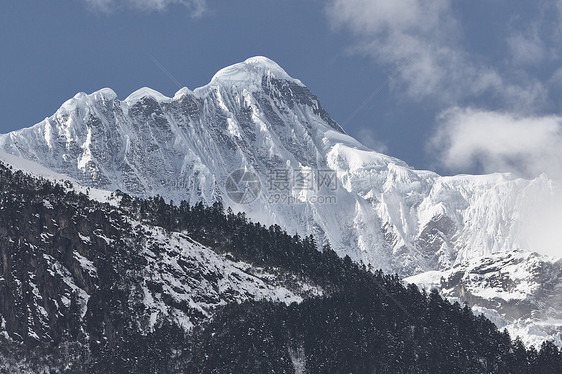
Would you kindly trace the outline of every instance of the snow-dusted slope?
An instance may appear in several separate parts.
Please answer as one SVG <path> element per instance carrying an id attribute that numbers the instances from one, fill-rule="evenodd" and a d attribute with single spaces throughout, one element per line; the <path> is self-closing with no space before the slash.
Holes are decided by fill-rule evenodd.
<path id="1" fill-rule="evenodd" d="M 193 240 L 187 232 L 169 231 L 160 227 L 115 214 L 118 209 L 108 205 L 98 205 L 84 199 L 80 202 L 59 196 L 52 195 L 37 202 L 15 200 L 25 208 L 14 208 L 15 219 L 7 219 L 8 209 L 2 203 L 2 232 L 0 246 L 3 256 L 3 271 L 0 277 L 0 337 L 10 340 L 15 337 L 28 343 L 38 341 L 49 342 L 67 339 L 67 324 L 73 309 L 79 318 L 77 329 L 86 335 L 93 316 L 101 310 L 100 304 L 109 297 L 108 287 L 120 289 L 125 302 L 123 310 L 109 310 L 119 316 L 112 322 L 117 324 L 133 315 L 136 326 L 144 335 L 165 323 L 171 323 L 187 331 L 208 318 L 224 305 L 254 300 L 264 300 L 287 303 L 301 302 L 304 298 L 323 295 L 323 290 L 318 286 L 308 283 L 293 273 L 270 267 L 266 269 L 237 259 L 230 253 L 222 254 Z M 24 209 L 34 209 L 24 229 L 20 229 L 21 217 L 30 213 Z M 8 199 L 4 190 L 3 203 Z"/>
<path id="2" fill-rule="evenodd" d="M 141 196 L 161 195 L 167 200 L 196 202 L 201 200 L 210 203 L 219 199 L 236 211 L 244 211 L 253 219 L 265 224 L 278 223 L 289 231 L 315 235 L 323 243 L 329 242 L 337 252 L 384 270 L 409 275 L 436 269 L 444 269 L 473 257 L 515 249 L 538 250 L 531 246 L 526 224 L 540 200 L 548 201 L 558 187 L 545 177 L 529 181 L 505 175 L 441 177 L 433 172 L 413 170 L 400 160 L 374 152 L 346 134 L 326 113 L 314 95 L 298 80 L 292 78 L 274 62 L 264 57 L 255 57 L 218 71 L 208 85 L 191 91 L 185 87 L 170 98 L 148 88 L 142 88 L 121 101 L 111 89 L 103 89 L 88 95 L 80 93 L 68 101 L 52 116 L 32 127 L 0 136 L 0 148 L 11 154 L 35 161 L 56 172 L 67 175 L 84 185 L 109 190 L 119 190 Z M 225 184 L 229 174 L 239 168 L 258 174 L 262 190 L 256 200 L 244 205 L 228 198 Z M 299 190 L 299 176 L 312 175 L 312 184 Z"/>
<path id="3" fill-rule="evenodd" d="M 526 344 L 538 347 L 546 339 L 553 339 L 558 346 L 562 345 L 562 260 L 554 261 L 550 258 L 527 252 L 513 251 L 472 259 L 445 271 L 431 271 L 406 278 L 407 282 L 415 283 L 427 289 L 438 288 L 444 296 L 472 305 L 475 312 L 482 313 L 502 329 L 507 328 L 513 337 L 520 336 Z"/>
<path id="4" fill-rule="evenodd" d="M 141 232 L 147 241 L 140 255 L 147 260 L 142 270 L 143 282 L 139 286 L 143 296 L 147 328 L 152 329 L 156 323 L 160 323 L 165 319 L 173 321 L 187 330 L 192 329 L 194 321 L 185 314 L 207 318 L 219 307 L 231 302 L 241 302 L 249 300 L 267 300 L 286 303 L 301 302 L 304 295 L 322 295 L 322 290 L 317 287 L 294 281 L 292 290 L 286 286 L 287 281 L 277 274 L 241 261 L 236 261 L 224 255 L 220 255 L 190 238 L 187 234 L 170 232 L 160 228 L 137 223 L 136 230 Z M 191 313 L 186 313 L 177 305 L 189 308 Z"/>

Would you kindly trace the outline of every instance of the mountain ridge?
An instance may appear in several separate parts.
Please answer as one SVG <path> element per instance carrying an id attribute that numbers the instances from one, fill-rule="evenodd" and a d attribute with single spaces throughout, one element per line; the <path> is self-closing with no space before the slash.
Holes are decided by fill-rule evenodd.
<path id="1" fill-rule="evenodd" d="M 211 202 L 219 200 L 265 223 L 277 223 L 303 234 L 315 234 L 341 252 L 350 255 L 357 260 L 408 275 L 414 271 L 435 269 L 435 265 L 427 264 L 416 270 L 398 269 L 380 262 L 386 255 L 378 256 L 378 264 L 372 256 L 346 253 L 346 247 L 360 247 L 363 253 L 376 246 L 395 255 L 405 249 L 416 258 L 416 241 L 430 222 L 441 214 L 450 219 L 458 230 L 473 218 L 462 215 L 462 209 L 472 204 L 466 201 L 494 188 L 521 189 L 541 183 L 546 191 L 552 182 L 543 176 L 528 182 L 506 174 L 479 176 L 466 175 L 442 177 L 432 172 L 415 170 L 400 160 L 372 151 L 347 135 L 327 114 L 314 95 L 272 61 L 263 57 L 257 57 L 221 70 L 208 85 L 193 90 L 182 88 L 171 98 L 148 88 L 140 88 L 121 102 L 111 89 L 105 88 L 88 95 L 81 93 L 64 103 L 54 115 L 33 127 L 0 136 L 0 146 L 7 152 L 42 163 L 49 168 L 72 177 L 83 184 L 110 190 L 118 189 L 141 196 L 161 195 L 167 199 Z M 266 209 L 244 206 L 225 200 L 224 182 L 229 173 L 237 169 L 256 171 L 264 187 L 272 169 L 292 170 L 301 168 L 328 169 L 337 173 L 339 185 L 349 193 L 341 197 L 353 204 L 369 205 L 386 231 L 368 230 L 363 236 L 360 230 L 347 239 L 341 237 L 346 235 L 322 220 L 323 213 L 307 212 L 305 229 L 289 224 L 304 211 L 296 207 L 279 208 L 266 203 Z M 513 249 L 527 249 L 514 238 L 502 243 L 509 235 L 492 233 L 483 238 L 476 229 L 459 234 L 487 253 Z M 448 262 L 470 258 L 470 253 L 462 250 L 462 242 L 452 250 L 462 255 L 448 259 L 444 249 L 439 261 Z M 350 212 L 343 221 L 369 219 Z M 151 168 L 144 158 L 151 159 L 164 169 Z M 393 192 L 397 207 L 390 201 L 380 201 Z M 305 210 L 323 210 L 315 204 L 306 204 Z M 234 84 L 226 77 L 234 76 L 245 84 Z M 180 190 L 188 187 L 197 194 L 190 195 Z M 451 238 L 445 238 L 449 247 L 456 245 Z M 516 191 L 509 198 L 518 198 L 520 192 Z M 510 207 L 498 207 L 499 214 Z M 158 172 L 164 172 L 163 178 L 157 178 Z M 424 203 L 424 211 L 415 210 Z M 330 238 L 330 230 L 339 234 Z M 497 226 L 497 231 L 511 229 Z M 488 201 L 493 208 L 498 202 Z M 509 213 L 501 220 L 510 220 Z M 145 179 L 142 174 L 154 174 Z M 146 153 L 141 147 L 151 148 Z"/>
<path id="2" fill-rule="evenodd" d="M 544 176 L 528 181 L 509 174 L 440 176 L 430 171 L 415 170 L 402 161 L 373 151 L 348 135 L 329 116 L 313 93 L 269 59 L 258 57 L 223 69 L 205 86 L 192 90 L 183 87 L 171 98 L 147 88 L 138 89 L 121 102 L 111 89 L 103 89 L 88 95 L 81 93 L 64 103 L 56 113 L 33 127 L 0 136 L 0 148 L 9 153 L 35 162 L 88 186 L 104 190 L 119 190 L 140 197 L 161 196 L 167 201 L 211 204 L 216 201 L 265 225 L 278 224 L 289 232 L 315 236 L 321 245 L 328 244 L 342 257 L 347 256 L 359 263 L 408 276 L 430 271 L 446 271 L 465 262 L 491 255 L 519 250 L 538 250 L 536 237 L 544 236 L 535 222 L 541 222 L 542 208 L 549 205 L 553 197 L 560 196 L 561 186 Z M 228 196 L 226 180 L 236 170 L 248 171 L 258 178 L 262 189 L 255 200 L 244 205 Z M 297 176 L 319 179 L 322 171 L 338 188 L 296 188 Z"/>

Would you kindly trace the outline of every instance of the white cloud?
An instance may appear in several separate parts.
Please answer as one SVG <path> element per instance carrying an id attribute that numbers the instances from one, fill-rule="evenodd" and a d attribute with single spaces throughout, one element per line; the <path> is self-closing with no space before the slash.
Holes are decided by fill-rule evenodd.
<path id="1" fill-rule="evenodd" d="M 186 7 L 191 12 L 194 17 L 199 17 L 205 12 L 206 6 L 206 0 L 84 0 L 90 7 L 98 11 L 109 12 L 120 9 L 126 8 L 130 8 L 148 12 L 157 11 L 165 11 L 170 5 L 180 5 Z"/>
<path id="2" fill-rule="evenodd" d="M 524 248 L 555 257 L 562 256 L 562 177 L 562 116 L 524 117 L 509 113 L 455 108 L 445 112 L 440 116 L 438 129 L 431 143 L 443 166 L 454 172 L 465 172 L 481 166 L 483 172 L 512 172 L 519 176 L 538 179 L 530 183 L 528 188 L 514 204 L 518 204 L 519 215 L 514 220 L 517 242 Z M 553 179 L 549 182 L 544 184 L 546 176 Z"/>
<path id="3" fill-rule="evenodd" d="M 512 61 L 523 66 L 536 65 L 545 60 L 547 54 L 546 47 L 536 30 L 532 30 L 529 34 L 517 33 L 510 35 L 507 40 L 510 51 L 512 57 Z"/>
<path id="4" fill-rule="evenodd" d="M 541 106 L 548 92 L 541 81 L 524 74 L 514 75 L 506 74 L 500 69 L 486 63 L 486 59 L 463 47 L 463 42 L 467 31 L 456 17 L 452 0 L 437 0 L 433 1 L 413 0 L 394 1 L 382 0 L 332 0 L 327 8 L 328 16 L 334 27 L 351 31 L 356 39 L 355 52 L 371 56 L 378 63 L 395 67 L 399 80 L 394 86 L 395 92 L 407 94 L 411 99 L 418 100 L 429 98 L 442 105 L 450 105 L 466 99 L 479 98 L 486 94 L 497 99 L 510 108 L 527 109 Z M 521 61 L 525 57 L 528 63 L 540 60 L 543 50 L 539 40 L 519 33 L 509 40 L 513 51 Z M 534 53 L 531 58 L 525 53 Z"/>
<path id="5" fill-rule="evenodd" d="M 517 240 L 524 249 L 528 249 L 557 258 L 562 258 L 562 230 L 559 229 L 562 225 L 562 194 L 560 190 L 560 184 L 544 188 L 539 188 L 533 191 L 533 198 L 527 198 L 520 208 L 523 213 L 519 216 Z"/>
<path id="6" fill-rule="evenodd" d="M 388 150 L 388 146 L 378 137 L 373 129 L 367 128 L 361 128 L 353 134 L 355 138 L 360 140 L 362 144 L 380 153 L 386 153 Z"/>
<path id="7" fill-rule="evenodd" d="M 350 27 L 358 35 L 379 33 L 389 31 L 394 34 L 403 34 L 415 31 L 425 34 L 437 32 L 441 26 L 448 26 L 441 23 L 450 6 L 449 0 L 439 0 L 423 3 L 417 0 L 406 0 L 395 2 L 383 0 L 333 0 L 328 8 L 328 13 L 334 22 Z"/>
<path id="8" fill-rule="evenodd" d="M 347 27 L 355 34 L 359 41 L 356 51 L 370 55 L 380 62 L 397 66 L 397 74 L 409 82 L 408 91 L 412 96 L 427 95 L 436 90 L 443 77 L 442 64 L 441 60 L 451 58 L 451 51 L 446 47 L 448 35 L 455 33 L 455 21 L 447 17 L 449 4 L 448 0 L 429 2 L 424 6 L 417 0 L 394 1 L 378 0 L 369 1 L 359 0 L 334 0 L 328 8 L 328 14 L 332 23 L 338 27 Z"/>
<path id="9" fill-rule="evenodd" d="M 481 168 L 483 172 L 509 171 L 525 177 L 535 177 L 544 172 L 554 178 L 562 178 L 562 117 L 558 116 L 528 117 L 523 117 L 510 113 L 486 111 L 470 109 L 453 108 L 442 113 L 439 118 L 437 130 L 431 144 L 443 166 L 454 172 L 461 172 Z"/>

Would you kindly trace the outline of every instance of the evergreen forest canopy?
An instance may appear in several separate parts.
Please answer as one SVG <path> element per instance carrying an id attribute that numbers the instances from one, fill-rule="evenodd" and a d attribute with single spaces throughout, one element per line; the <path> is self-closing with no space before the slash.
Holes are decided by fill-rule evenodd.
<path id="1" fill-rule="evenodd" d="M 64 186 L 0 165 L 0 258 L 4 258 L 0 276 L 0 312 L 4 334 L 0 334 L 0 372 L 14 372 L 13 368 L 49 373 L 386 373 L 562 373 L 562 352 L 552 342 L 546 342 L 539 349 L 525 347 L 518 338 L 514 340 L 485 317 L 474 315 L 470 308 L 442 299 L 436 291 L 426 292 L 411 284 L 405 285 L 399 277 L 363 267 L 346 258 L 339 258 L 330 247 L 319 248 L 313 238 L 287 234 L 278 226 L 265 227 L 229 210 L 225 212 L 220 201 L 211 206 L 167 203 L 161 198 L 140 199 L 118 192 L 119 207 L 97 202 Z M 279 275 L 292 274 L 300 281 L 316 285 L 324 291 L 323 296 L 311 296 L 291 305 L 266 301 L 233 302 L 225 305 L 211 318 L 201 318 L 193 330 L 187 331 L 170 322 L 162 322 L 152 332 L 138 330 L 136 319 L 143 313 L 131 307 L 130 290 L 136 282 L 135 270 L 145 262 L 134 239 L 143 234 L 130 223 L 138 221 L 174 232 L 186 232 L 194 240 L 229 258 L 263 267 Z M 33 243 L 36 236 L 53 235 L 56 248 L 49 248 L 49 256 L 60 256 L 61 263 L 73 250 L 78 226 L 83 230 L 104 230 L 123 240 L 92 245 L 88 252 L 97 269 L 98 285 L 89 296 L 87 312 L 82 316 L 74 302 L 45 328 L 50 339 L 38 339 L 25 330 L 27 320 L 32 317 L 31 296 L 22 290 L 32 276 L 28 270 L 42 254 Z M 79 220 L 64 220 L 66 227 L 47 225 L 45 217 L 83 217 Z"/>

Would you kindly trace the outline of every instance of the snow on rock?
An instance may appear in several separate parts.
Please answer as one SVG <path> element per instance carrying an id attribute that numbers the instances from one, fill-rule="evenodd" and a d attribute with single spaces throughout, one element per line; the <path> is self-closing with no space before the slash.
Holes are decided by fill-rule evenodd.
<path id="1" fill-rule="evenodd" d="M 511 251 L 472 259 L 444 271 L 431 271 L 406 278 L 404 282 L 413 283 L 427 290 L 437 288 L 442 295 L 454 300 L 471 305 L 475 314 L 483 314 L 497 325 L 500 329 L 507 328 L 513 338 L 519 335 L 526 344 L 539 347 L 544 340 L 554 340 L 558 345 L 562 345 L 562 262 L 534 253 L 518 251 Z"/>
<path id="2" fill-rule="evenodd" d="M 133 222 L 136 231 L 141 232 L 146 239 L 142 255 L 147 260 L 142 271 L 143 279 L 141 286 L 148 318 L 146 327 L 151 330 L 159 322 L 171 318 L 186 330 L 193 328 L 197 316 L 208 317 L 219 307 L 231 302 L 242 302 L 248 300 L 266 300 L 286 303 L 301 302 L 304 296 L 322 295 L 323 291 L 315 286 L 300 282 L 289 282 L 282 276 L 258 267 L 235 260 L 225 255 L 220 255 L 190 238 L 187 233 L 168 232 L 164 229 Z M 291 283 L 291 287 L 284 285 Z M 177 308 L 182 305 L 182 310 Z"/>
<path id="3" fill-rule="evenodd" d="M 31 176 L 43 178 L 59 184 L 66 188 L 66 190 L 71 190 L 79 193 L 83 193 L 95 200 L 101 202 L 105 202 L 115 206 L 119 204 L 119 199 L 113 191 L 103 190 L 85 186 L 67 175 L 61 174 L 49 169 L 37 162 L 15 156 L 0 150 L 0 162 L 17 170 L 20 170 Z M 50 207 L 51 203 L 45 199 L 44 204 L 46 207 Z"/>

